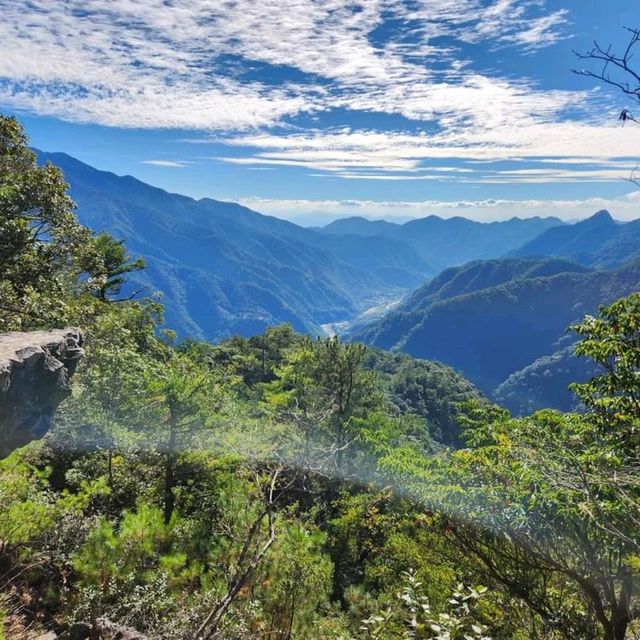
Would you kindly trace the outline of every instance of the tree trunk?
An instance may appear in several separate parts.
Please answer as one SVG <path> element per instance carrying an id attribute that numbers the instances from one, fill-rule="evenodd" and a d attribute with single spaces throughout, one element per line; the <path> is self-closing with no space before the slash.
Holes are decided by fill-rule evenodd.
<path id="1" fill-rule="evenodd" d="M 175 507 L 175 499 L 174 490 L 176 482 L 176 476 L 175 471 L 177 455 L 176 453 L 177 419 L 173 406 L 170 402 L 169 435 L 165 456 L 165 474 L 164 481 L 163 512 L 165 526 L 170 523 Z"/>
<path id="2" fill-rule="evenodd" d="M 220 626 L 227 611 L 240 591 L 249 581 L 252 577 L 276 539 L 276 533 L 273 510 L 275 485 L 278 477 L 278 470 L 271 477 L 271 486 L 266 509 L 256 518 L 249 529 L 242 549 L 238 558 L 236 571 L 230 581 L 227 592 L 223 598 L 217 603 L 194 633 L 194 640 L 212 639 L 217 636 Z M 268 537 L 262 546 L 255 547 L 260 537 L 260 527 L 266 517 L 269 531 Z"/>
<path id="3" fill-rule="evenodd" d="M 167 525 L 170 523 L 175 507 L 175 497 L 174 493 L 175 483 L 175 454 L 167 451 L 165 461 L 165 470 L 164 487 L 163 508 L 164 524 Z"/>
<path id="4" fill-rule="evenodd" d="M 628 626 L 631 621 L 630 612 L 630 606 L 633 588 L 633 579 L 628 569 L 623 568 L 624 573 L 619 597 L 616 609 L 612 617 L 613 637 L 616 640 L 625 640 L 626 633 Z"/>
<path id="5" fill-rule="evenodd" d="M 629 621 L 625 615 L 625 618 L 617 620 L 614 626 L 614 636 L 613 636 L 615 640 L 625 640 L 626 634 L 627 629 Z"/>

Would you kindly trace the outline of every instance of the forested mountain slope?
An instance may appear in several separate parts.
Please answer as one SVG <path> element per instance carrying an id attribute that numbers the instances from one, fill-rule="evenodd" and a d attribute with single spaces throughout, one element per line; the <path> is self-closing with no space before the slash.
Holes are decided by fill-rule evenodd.
<path id="1" fill-rule="evenodd" d="M 448 446 L 459 447 L 462 443 L 462 435 L 459 419 L 460 403 L 481 398 L 481 395 L 475 386 L 453 369 L 438 362 L 417 359 L 402 353 L 392 353 L 369 347 L 364 360 L 364 366 L 376 372 L 380 384 L 398 415 L 410 414 L 423 418 L 426 432 L 423 437 L 428 436 L 438 443 Z M 415 437 L 421 437 L 419 431 Z"/>
<path id="2" fill-rule="evenodd" d="M 122 177 L 93 168 L 65 154 L 39 153 L 40 162 L 51 161 L 63 169 L 82 222 L 95 230 L 104 230 L 126 241 L 130 251 L 146 259 L 148 269 L 131 277 L 131 288 L 144 288 L 145 293 L 161 292 L 167 309 L 167 321 L 181 334 L 213 339 L 235 334 L 250 335 L 276 323 L 289 322 L 300 331 L 321 332 L 320 325 L 350 320 L 367 309 L 402 296 L 441 269 L 474 258 L 494 257 L 535 237 L 543 230 L 560 222 L 556 219 L 513 219 L 506 222 L 483 224 L 460 218 L 445 220 L 432 216 L 401 225 L 363 221 L 337 221 L 323 230 L 304 228 L 277 218 L 265 216 L 240 205 L 208 199 L 197 200 L 155 188 L 129 176 Z"/>
<path id="3" fill-rule="evenodd" d="M 475 261 L 462 266 L 449 268 L 421 286 L 395 309 L 380 320 L 358 329 L 353 332 L 358 338 L 382 348 L 391 348 L 398 345 L 415 326 L 421 323 L 430 309 L 435 303 L 503 284 L 516 279 L 552 276 L 559 273 L 583 273 L 589 270 L 579 265 L 558 259 L 524 259 L 507 258 L 483 261 Z"/>
<path id="4" fill-rule="evenodd" d="M 245 335 L 262 331 L 268 325 L 289 321 L 298 330 L 316 331 L 319 324 L 345 319 L 389 296 L 400 295 L 433 273 L 432 267 L 408 248 L 391 239 L 378 238 L 372 251 L 370 241 L 358 236 L 333 238 L 273 217 L 264 216 L 237 204 L 204 199 L 198 201 L 152 187 L 131 177 L 122 177 L 95 169 L 64 154 L 40 154 L 40 162 L 49 160 L 61 167 L 71 186 L 71 195 L 77 203 L 79 219 L 94 230 L 105 230 L 126 241 L 130 251 L 146 259 L 147 271 L 131 276 L 132 287 L 145 287 L 145 293 L 162 292 L 167 311 L 167 321 L 183 335 L 217 338 L 236 333 Z"/>
<path id="5" fill-rule="evenodd" d="M 492 396 L 498 404 L 507 408 L 516 415 L 529 415 L 537 410 L 550 407 L 562 411 L 573 411 L 582 409 L 579 399 L 569 388 L 570 383 L 585 382 L 601 372 L 595 363 L 587 358 L 579 357 L 574 354 L 574 343 L 548 355 L 542 356 L 522 369 L 513 373 L 493 391 Z"/>
<path id="6" fill-rule="evenodd" d="M 321 229 L 322 233 L 336 235 L 348 234 L 369 237 L 376 236 L 400 240 L 440 270 L 474 260 L 499 257 L 533 239 L 547 229 L 556 227 L 563 224 L 559 219 L 550 217 L 521 219 L 517 218 L 499 222 L 481 223 L 461 217 L 444 219 L 434 215 L 400 224 L 396 224 L 384 221 L 371 221 L 364 218 L 354 217 L 334 221 Z"/>
<path id="7" fill-rule="evenodd" d="M 391 314 L 354 336 L 371 344 L 397 348 L 416 357 L 439 360 L 457 369 L 486 392 L 490 393 L 512 374 L 530 365 L 537 359 L 554 353 L 560 348 L 568 326 L 584 315 L 596 311 L 599 304 L 608 303 L 640 289 L 640 259 L 615 271 L 591 271 L 555 260 L 527 261 L 509 260 L 504 263 L 466 265 L 423 287 Z M 458 287 L 454 284 L 459 278 L 463 281 Z"/>
<path id="8" fill-rule="evenodd" d="M 640 220 L 624 223 L 616 222 L 607 210 L 601 210 L 589 218 L 572 225 L 564 225 L 547 229 L 537 237 L 511 253 L 515 257 L 550 256 L 560 257 L 586 265 L 602 268 L 614 268 L 640 256 Z"/>

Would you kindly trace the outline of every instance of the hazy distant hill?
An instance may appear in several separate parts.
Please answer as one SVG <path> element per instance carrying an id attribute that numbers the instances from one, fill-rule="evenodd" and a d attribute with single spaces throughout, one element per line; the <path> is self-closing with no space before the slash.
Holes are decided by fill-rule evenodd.
<path id="1" fill-rule="evenodd" d="M 505 221 L 486 223 L 481 223 L 460 217 L 444 219 L 436 216 L 429 216 L 400 224 L 383 221 L 373 221 L 358 217 L 347 218 L 334 221 L 322 229 L 323 233 L 339 235 L 346 234 L 390 238 L 401 241 L 410 247 L 439 270 L 474 260 L 499 257 L 537 237 L 546 230 L 564 224 L 557 218 L 530 218 L 524 219 L 514 218 Z"/>
<path id="2" fill-rule="evenodd" d="M 616 222 L 607 210 L 601 210 L 589 218 L 573 225 L 565 225 L 547 229 L 537 237 L 510 253 L 513 257 L 554 256 L 565 258 L 586 265 L 602 268 L 613 268 L 640 256 L 640 220 L 624 223 Z"/>
<path id="3" fill-rule="evenodd" d="M 304 228 L 283 220 L 260 214 L 237 204 L 209 199 L 196 200 L 153 187 L 129 176 L 122 177 L 93 168 L 65 154 L 39 153 L 41 161 L 50 160 L 64 170 L 82 222 L 95 230 L 106 230 L 125 240 L 132 253 L 145 257 L 148 269 L 134 277 L 134 286 L 144 286 L 147 294 L 162 292 L 168 324 L 176 328 L 180 334 L 215 339 L 234 334 L 257 334 L 270 324 L 288 322 L 301 331 L 320 332 L 320 325 L 349 321 L 367 309 L 402 297 L 444 267 L 475 257 L 494 257 L 530 240 L 546 228 L 560 224 L 556 219 L 511 220 L 503 223 L 482 224 L 459 218 L 448 220 L 432 217 L 399 225 L 374 221 L 338 221 L 321 230 Z M 370 233 L 361 230 L 382 227 L 392 232 Z"/>
<path id="4" fill-rule="evenodd" d="M 147 293 L 162 292 L 168 323 L 181 333 L 201 337 L 216 338 L 237 333 L 246 335 L 262 331 L 266 325 L 289 322 L 298 330 L 317 331 L 318 325 L 348 318 L 389 296 L 398 296 L 416 286 L 435 271 L 423 258 L 395 240 L 380 238 L 372 242 L 359 236 L 334 238 L 273 217 L 264 216 L 237 204 L 206 199 L 196 200 L 152 187 L 129 176 L 123 177 L 95 169 L 67 155 L 39 153 L 42 161 L 50 160 L 64 170 L 82 222 L 95 230 L 106 230 L 125 240 L 132 253 L 145 257 L 148 269 L 136 277 Z"/>
<path id="5" fill-rule="evenodd" d="M 529 260 L 506 259 L 468 265 L 448 271 L 419 289 L 402 304 L 383 318 L 355 334 L 355 338 L 380 347 L 394 347 L 416 357 L 439 360 L 457 369 L 486 392 L 490 393 L 511 375 L 534 363 L 539 358 L 553 354 L 561 348 L 567 326 L 598 307 L 640 289 L 640 259 L 615 271 L 596 271 L 555 259 Z"/>

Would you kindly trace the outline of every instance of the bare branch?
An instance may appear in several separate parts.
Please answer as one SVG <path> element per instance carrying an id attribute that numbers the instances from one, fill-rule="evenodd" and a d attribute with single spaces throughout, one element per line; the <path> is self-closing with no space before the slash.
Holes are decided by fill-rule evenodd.
<path id="1" fill-rule="evenodd" d="M 574 69 L 573 72 L 580 75 L 597 79 L 619 89 L 635 101 L 640 103 L 640 71 L 636 71 L 632 66 L 632 61 L 635 47 L 640 41 L 640 30 L 633 28 L 625 28 L 631 35 L 622 56 L 612 51 L 612 44 L 605 49 L 596 41 L 589 51 L 583 53 L 573 50 L 576 57 L 581 60 L 598 62 L 598 70 L 584 69 Z M 623 111 L 621 116 L 622 121 L 628 119 L 628 114 Z"/>

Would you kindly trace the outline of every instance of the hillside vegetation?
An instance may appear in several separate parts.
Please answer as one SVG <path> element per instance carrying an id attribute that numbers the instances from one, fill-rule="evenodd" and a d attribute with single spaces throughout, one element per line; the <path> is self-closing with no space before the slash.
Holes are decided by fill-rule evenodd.
<path id="1" fill-rule="evenodd" d="M 606 304 L 640 289 L 640 262 L 634 261 L 614 271 L 593 270 L 558 259 L 508 259 L 478 262 L 446 271 L 424 285 L 383 318 L 356 331 L 354 338 L 379 347 L 399 349 L 415 357 L 439 360 L 459 370 L 486 393 L 490 394 L 513 374 L 528 367 L 541 358 L 554 354 L 567 346 L 566 328 L 586 314 L 595 313 L 599 304 Z M 549 376 L 549 392 L 557 394 L 554 398 L 538 389 L 538 397 L 529 408 L 535 409 L 550 406 L 565 408 L 571 406 L 571 395 L 561 381 Z M 504 388 L 500 397 L 512 409 L 521 411 L 522 405 L 512 401 L 512 394 L 504 395 Z M 520 393 L 528 393 L 527 388 L 520 388 Z M 572 371 L 577 372 L 576 367 L 569 364 Z M 520 380 L 530 372 L 520 374 Z M 563 402 L 557 404 L 559 394 Z"/>
<path id="2" fill-rule="evenodd" d="M 640 367 L 640 294 L 621 299 L 572 327 L 578 355 L 598 364 L 600 374 L 575 389 L 585 410 L 580 414 L 545 411 L 519 420 L 486 401 L 470 383 L 446 366 L 382 352 L 334 338 L 313 339 L 285 326 L 271 327 L 254 337 L 235 337 L 214 344 L 196 339 L 180 340 L 163 326 L 161 304 L 127 294 L 144 267 L 119 240 L 79 224 L 58 168 L 38 166 L 17 120 L 1 117 L 0 126 L 0 320 L 2 331 L 78 324 L 86 334 L 86 353 L 74 377 L 74 394 L 65 401 L 50 435 L 0 461 L 0 638 L 38 638 L 146 637 L 161 640 L 508 640 L 625 640 L 639 630 L 640 545 L 637 526 L 640 513 L 638 371 Z M 565 315 L 578 318 L 598 294 L 621 294 L 638 273 L 638 265 L 610 273 L 577 270 L 549 275 L 549 265 L 518 265 L 526 277 L 471 291 L 435 302 L 431 329 L 443 331 L 449 320 L 470 331 L 463 313 L 486 306 L 525 321 L 524 300 L 538 312 L 575 290 L 576 304 Z M 494 340 L 500 327 L 507 347 L 527 349 L 527 338 L 501 327 L 484 324 L 487 360 L 500 362 L 503 342 Z M 468 348 L 469 338 L 460 330 L 449 344 Z M 549 341 L 558 326 L 549 319 Z"/>
<path id="3" fill-rule="evenodd" d="M 570 385 L 575 382 L 589 380 L 599 372 L 596 364 L 574 355 L 574 344 L 558 350 L 550 355 L 542 356 L 529 365 L 513 373 L 493 391 L 492 396 L 499 405 L 507 408 L 517 415 L 528 415 L 539 409 L 551 407 L 563 411 L 579 411 L 583 409 L 579 399 L 571 390 Z"/>

